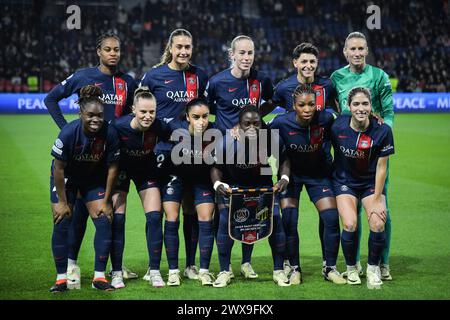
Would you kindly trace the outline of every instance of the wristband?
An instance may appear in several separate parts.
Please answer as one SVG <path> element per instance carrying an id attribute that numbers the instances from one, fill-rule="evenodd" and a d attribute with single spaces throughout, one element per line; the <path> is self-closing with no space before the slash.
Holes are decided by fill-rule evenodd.
<path id="1" fill-rule="evenodd" d="M 289 183 L 289 181 L 290 181 L 288 176 L 286 175 L 282 175 L 280 179 L 280 180 L 284 179 L 285 180 Z"/>
<path id="2" fill-rule="evenodd" d="M 223 185 L 225 189 L 228 189 L 229 187 L 229 185 L 220 181 L 216 181 L 214 184 L 213 188 L 216 192 L 217 190 L 217 188 L 221 185 Z"/>

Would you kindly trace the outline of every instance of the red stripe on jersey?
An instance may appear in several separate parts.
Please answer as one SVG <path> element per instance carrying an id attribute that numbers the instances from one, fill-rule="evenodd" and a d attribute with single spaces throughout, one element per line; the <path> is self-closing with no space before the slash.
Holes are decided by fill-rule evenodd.
<path id="1" fill-rule="evenodd" d="M 188 101 L 190 101 L 193 99 L 198 97 L 198 78 L 196 74 L 192 72 L 186 71 L 184 73 L 186 89 Z"/>
<path id="2" fill-rule="evenodd" d="M 259 80 L 255 79 L 248 79 L 247 81 L 250 103 L 258 107 L 260 106 L 261 92 L 261 84 Z"/>
<path id="3" fill-rule="evenodd" d="M 91 154 L 98 157 L 99 160 L 101 158 L 106 147 L 105 146 L 105 141 L 103 138 L 95 137 L 94 136 L 91 147 Z"/>
<path id="4" fill-rule="evenodd" d="M 114 85 L 115 93 L 117 100 L 115 108 L 115 117 L 117 118 L 122 117 L 127 98 L 127 86 L 126 81 L 119 77 L 113 77 L 113 81 Z"/>
<path id="5" fill-rule="evenodd" d="M 157 140 L 157 135 L 153 132 L 149 131 L 145 131 L 143 135 L 143 147 L 144 151 L 152 151 L 154 148 L 156 144 Z"/>
<path id="6" fill-rule="evenodd" d="M 324 87 L 316 84 L 313 84 L 312 87 L 313 91 L 314 89 L 316 93 L 316 106 L 318 111 L 321 111 L 325 109 L 325 101 L 326 103 L 325 96 L 325 91 Z"/>
<path id="7" fill-rule="evenodd" d="M 363 133 L 361 133 L 358 138 L 356 148 L 357 146 L 357 149 L 358 153 L 362 153 L 364 155 L 362 158 L 358 158 L 357 164 L 357 168 L 358 172 L 363 173 L 367 171 L 370 159 L 370 154 L 373 141 L 371 137 Z"/>
<path id="8" fill-rule="evenodd" d="M 310 126 L 309 137 L 310 135 L 310 144 L 313 145 L 318 144 L 322 144 L 323 138 L 324 128 L 318 125 L 312 125 L 314 126 Z"/>

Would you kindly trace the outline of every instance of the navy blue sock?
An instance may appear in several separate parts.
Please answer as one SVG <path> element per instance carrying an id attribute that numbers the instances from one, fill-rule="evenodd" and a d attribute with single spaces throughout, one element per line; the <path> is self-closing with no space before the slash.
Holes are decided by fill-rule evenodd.
<path id="1" fill-rule="evenodd" d="M 356 263 L 357 240 L 357 233 L 356 231 L 352 232 L 349 232 L 343 229 L 342 234 L 341 241 L 343 252 L 346 262 L 346 264 L 350 266 L 354 266 Z"/>
<path id="2" fill-rule="evenodd" d="M 153 211 L 145 213 L 146 219 L 146 235 L 147 245 L 149 257 L 149 266 L 151 270 L 160 270 L 160 265 L 162 246 L 163 239 L 161 213 L 158 211 Z"/>
<path id="3" fill-rule="evenodd" d="M 340 237 L 339 214 L 336 208 L 328 209 L 320 212 L 320 219 L 323 223 L 324 226 L 323 243 L 325 254 L 326 261 L 326 265 L 331 267 L 336 265 L 340 241 Z"/>
<path id="4" fill-rule="evenodd" d="M 178 264 L 179 244 L 179 236 L 178 232 L 179 228 L 179 221 L 167 221 L 166 219 L 164 226 L 164 241 L 167 259 L 170 270 L 177 269 L 179 268 Z"/>
<path id="5" fill-rule="evenodd" d="M 112 271 L 122 271 L 122 267 L 123 255 L 125 243 L 125 214 L 119 214 L 115 213 L 113 218 L 112 227 L 112 233 L 111 256 Z"/>
<path id="6" fill-rule="evenodd" d="M 242 243 L 242 264 L 247 263 L 251 263 L 251 259 L 254 245 L 252 244 L 248 244 Z"/>
<path id="7" fill-rule="evenodd" d="M 291 265 L 300 266 L 299 247 L 300 243 L 297 226 L 298 224 L 298 208 L 289 207 L 282 209 L 282 221 L 284 228 L 286 236 L 286 254 L 289 259 Z"/>
<path id="8" fill-rule="evenodd" d="M 273 231 L 269 239 L 269 243 L 271 247 L 274 266 L 274 270 L 283 270 L 283 261 L 286 245 L 286 237 L 280 216 L 278 215 L 273 217 Z"/>
<path id="9" fill-rule="evenodd" d="M 322 261 L 325 261 L 326 259 L 325 249 L 324 242 L 324 224 L 322 218 L 319 218 L 319 235 L 321 246 L 322 257 Z"/>
<path id="10" fill-rule="evenodd" d="M 105 216 L 101 216 L 101 217 L 93 219 L 94 224 L 96 229 L 94 238 L 95 260 L 95 271 L 102 272 L 106 271 L 106 266 L 108 261 L 109 255 L 111 248 L 112 231 L 111 224 Z"/>
<path id="11" fill-rule="evenodd" d="M 213 221 L 212 220 L 208 221 L 198 221 L 199 227 L 199 237 L 200 259 L 200 269 L 209 269 L 213 247 L 214 241 L 213 225 Z"/>
<path id="12" fill-rule="evenodd" d="M 368 243 L 369 252 L 368 259 L 368 264 L 371 265 L 377 265 L 379 264 L 384 247 L 385 243 L 385 231 L 379 232 L 370 231 Z"/>
<path id="13" fill-rule="evenodd" d="M 64 218 L 61 222 L 53 226 L 52 243 L 52 250 L 56 268 L 58 274 L 66 273 L 67 271 L 68 242 L 68 237 L 69 227 L 71 222 L 70 219 Z"/>
<path id="14" fill-rule="evenodd" d="M 217 237 L 217 243 L 216 241 L 218 252 L 220 268 L 220 271 L 228 271 L 230 263 L 231 257 L 231 252 L 234 241 L 230 237 L 228 233 L 228 210 L 229 209 L 225 208 L 220 210 L 220 216 L 218 232 Z"/>
<path id="15" fill-rule="evenodd" d="M 183 231 L 185 240 L 186 262 L 186 267 L 193 265 L 195 265 L 195 259 L 198 241 L 198 235 L 199 231 L 198 226 L 198 219 L 196 214 L 183 214 Z"/>
<path id="16" fill-rule="evenodd" d="M 68 241 L 68 258 L 73 260 L 77 260 L 80 249 L 87 225 L 87 221 L 89 217 L 89 213 L 83 200 L 78 198 L 75 203 L 72 216 L 72 221 L 69 228 Z"/>

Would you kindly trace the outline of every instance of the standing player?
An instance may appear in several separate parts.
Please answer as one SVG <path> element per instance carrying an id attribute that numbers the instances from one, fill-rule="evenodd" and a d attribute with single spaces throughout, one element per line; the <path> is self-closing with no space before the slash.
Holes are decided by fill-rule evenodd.
<path id="1" fill-rule="evenodd" d="M 167 123 L 180 116 L 184 111 L 187 102 L 195 98 L 203 96 L 207 82 L 207 77 L 203 70 L 190 63 L 193 50 L 193 38 L 190 32 L 184 29 L 176 29 L 171 33 L 160 62 L 157 66 L 147 72 L 143 77 L 140 85 L 149 87 L 151 91 L 155 96 L 157 101 L 157 118 Z M 184 195 L 174 191 L 182 189 L 178 186 L 181 182 L 175 173 L 170 160 L 170 152 L 172 145 L 168 142 L 161 141 L 156 147 L 157 156 L 163 205 L 166 216 L 164 235 L 168 259 L 172 261 L 176 260 L 176 265 L 172 266 L 174 270 L 178 270 L 178 254 L 179 240 L 178 233 L 180 204 Z M 183 275 L 191 279 L 198 279 L 198 271 L 195 265 L 195 257 L 198 239 L 198 228 L 197 217 L 192 203 L 188 204 L 192 197 L 185 191 L 186 195 L 182 201 L 187 204 L 183 208 L 183 225 L 186 253 L 186 267 Z M 143 279 L 149 280 L 149 271 Z M 178 275 L 174 274 L 173 278 Z"/>
<path id="2" fill-rule="evenodd" d="M 112 212 L 111 201 L 112 191 L 118 172 L 118 162 L 119 155 L 118 142 L 114 137 L 104 121 L 103 104 L 101 100 L 102 92 L 99 87 L 89 85 L 81 88 L 78 102 L 80 106 L 80 119 L 72 121 L 62 129 L 52 148 L 52 155 L 54 159 L 51 170 L 50 188 L 54 225 L 52 241 L 52 247 L 57 273 L 56 283 L 49 291 L 54 292 L 67 291 L 68 235 L 73 205 L 78 192 L 82 198 L 94 223 L 96 230 L 94 239 L 95 257 L 95 272 L 92 287 L 97 289 L 110 291 L 114 289 L 105 278 L 105 271 L 110 251 L 111 241 L 112 236 L 111 231 Z"/>
<path id="3" fill-rule="evenodd" d="M 346 282 L 336 269 L 336 264 L 340 240 L 339 217 L 330 179 L 331 173 L 331 164 L 322 145 L 330 140 L 330 131 L 335 117 L 331 112 L 317 111 L 316 92 L 310 85 L 301 84 L 293 91 L 293 111 L 277 117 L 269 124 L 270 129 L 279 129 L 281 143 L 280 148 L 284 147 L 287 160 L 290 166 L 291 175 L 289 179 L 291 180 L 286 191 L 280 194 L 282 213 L 282 219 L 286 234 L 286 247 L 290 265 L 290 284 L 301 284 L 301 273 L 299 251 L 298 221 L 299 195 L 304 185 L 319 214 L 320 219 L 324 225 L 323 242 L 324 259 L 326 260 L 324 278 L 337 284 L 345 284 Z"/>
<path id="4" fill-rule="evenodd" d="M 61 130 L 67 122 L 62 113 L 58 104 L 61 100 L 70 96 L 75 93 L 79 96 L 81 88 L 87 85 L 94 85 L 98 87 L 103 91 L 102 100 L 104 104 L 104 119 L 108 122 L 125 114 L 129 113 L 133 102 L 133 93 L 137 86 L 133 78 L 119 70 L 119 63 L 121 55 L 119 38 L 113 34 L 107 33 L 98 37 L 96 42 L 97 54 L 99 58 L 99 65 L 95 67 L 80 69 L 63 81 L 49 92 L 44 101 L 50 114 Z M 80 288 L 81 271 L 77 264 L 77 258 L 84 235 L 89 214 L 81 198 L 78 197 L 75 203 L 71 226 L 69 232 L 69 251 L 68 270 L 69 288 Z M 123 269 L 125 278 L 137 278 L 137 275 L 125 267 Z"/>
<path id="5" fill-rule="evenodd" d="M 365 36 L 359 32 L 352 32 L 346 38 L 343 52 L 349 64 L 347 66 L 335 71 L 331 76 L 333 82 L 338 94 L 338 100 L 341 112 L 346 115 L 350 113 L 347 100 L 348 95 L 351 89 L 355 87 L 364 87 L 370 90 L 372 99 L 371 104 L 374 112 L 381 116 L 386 124 L 393 128 L 394 116 L 392 90 L 388 75 L 383 70 L 365 63 L 368 52 L 368 48 Z M 393 280 L 390 274 L 389 261 L 389 257 L 391 234 L 391 225 L 390 212 L 388 204 L 388 194 L 386 194 L 387 202 L 386 238 L 385 247 L 381 259 L 381 271 L 383 280 Z M 361 238 L 361 209 L 359 206 L 358 223 L 358 242 Z M 362 275 L 362 268 L 360 262 L 360 251 L 358 246 L 357 261 L 358 268 Z M 389 182 L 389 168 L 386 180 L 386 190 L 388 190 Z"/>
<path id="6" fill-rule="evenodd" d="M 319 52 L 318 48 L 310 43 L 300 43 L 293 51 L 293 64 L 297 71 L 297 73 L 284 80 L 280 81 L 275 88 L 273 99 L 273 103 L 284 108 L 287 112 L 293 110 L 293 95 L 295 90 L 299 84 L 309 84 L 316 93 L 316 106 L 319 111 L 331 106 L 332 108 L 336 109 L 336 94 L 335 89 L 330 79 L 316 75 L 318 64 Z M 321 243 L 323 263 L 322 267 L 325 268 L 326 264 L 324 245 L 323 241 L 324 227 L 322 219 L 319 220 L 319 236 Z M 328 141 L 324 145 L 328 161 L 332 161 L 330 150 L 331 146 Z M 285 260 L 286 270 L 290 270 L 289 260 Z"/>
<path id="7" fill-rule="evenodd" d="M 318 64 L 319 51 L 317 47 L 310 43 L 300 43 L 293 51 L 293 64 L 297 71 L 297 73 L 281 81 L 276 85 L 273 97 L 272 99 L 273 103 L 289 111 L 293 110 L 293 94 L 298 85 L 303 84 L 309 84 L 316 93 L 316 103 L 317 110 L 323 110 L 327 107 L 335 108 L 336 92 L 330 79 L 316 75 Z"/>
<path id="8" fill-rule="evenodd" d="M 361 283 L 358 270 L 356 265 L 357 241 L 357 205 L 360 200 L 367 214 L 370 231 L 368 246 L 367 287 L 371 289 L 379 289 L 382 284 L 380 266 L 379 268 L 380 259 L 385 243 L 385 234 L 384 230 L 387 214 L 385 191 L 385 181 L 387 174 L 387 166 L 389 155 L 394 154 L 394 147 L 392 131 L 388 125 L 379 123 L 371 114 L 373 99 L 368 89 L 357 87 L 349 91 L 348 102 L 351 116 L 343 115 L 338 118 L 333 125 L 331 138 L 335 153 L 333 184 L 340 216 L 343 224 L 342 238 L 342 246 L 347 266 L 347 283 L 353 285 Z"/>
<path id="9" fill-rule="evenodd" d="M 273 94 L 273 86 L 271 80 L 264 74 L 252 68 L 254 61 L 255 53 L 254 42 L 249 36 L 241 35 L 234 38 L 231 43 L 230 56 L 232 63 L 232 67 L 217 74 L 210 79 L 207 90 L 207 97 L 212 109 L 216 116 L 215 126 L 224 133 L 227 129 L 231 129 L 238 124 L 239 116 L 242 107 L 249 104 L 257 106 L 263 117 L 273 110 L 273 105 L 269 102 Z M 241 273 L 246 278 L 258 278 L 257 274 L 253 269 L 251 263 L 251 257 L 254 246 L 242 243 L 242 254 Z"/>
<path id="10" fill-rule="evenodd" d="M 200 269 L 198 274 L 198 278 L 203 285 L 212 285 L 214 281 L 213 275 L 209 272 L 209 268 L 213 247 L 214 240 L 213 223 L 212 219 L 214 211 L 214 192 L 210 176 L 211 165 L 204 161 L 209 157 L 212 163 L 212 154 L 208 154 L 205 149 L 210 143 L 210 139 L 205 138 L 204 134 L 207 130 L 212 128 L 213 124 L 208 121 L 210 109 L 204 100 L 197 98 L 187 103 L 184 119 L 173 120 L 169 123 L 169 127 L 172 134 L 172 140 L 175 145 L 171 155 L 172 159 L 178 159 L 175 169 L 182 182 L 182 188 L 188 187 L 193 191 L 193 195 L 196 212 L 198 216 L 199 234 L 200 264 Z M 168 252 L 169 272 L 169 277 L 168 284 L 175 285 L 180 285 L 179 278 L 170 276 L 178 271 L 173 269 L 177 264 L 177 261 L 171 260 L 172 256 Z M 167 243 L 172 240 L 166 238 Z"/>
<path id="11" fill-rule="evenodd" d="M 134 93 L 133 113 L 116 120 L 114 127 L 116 138 L 120 142 L 121 156 L 119 164 L 120 171 L 119 178 L 113 197 L 114 218 L 116 229 L 112 229 L 116 236 L 113 240 L 114 248 L 111 252 L 112 272 L 112 284 L 116 289 L 125 287 L 121 268 L 125 238 L 124 231 L 126 202 L 131 180 L 133 180 L 142 203 L 146 218 L 146 237 L 149 256 L 150 284 L 155 287 L 161 287 L 165 285 L 160 273 L 160 265 L 163 235 L 162 234 L 161 201 L 160 191 L 156 180 L 157 165 L 154 150 L 159 138 L 163 136 L 163 125 L 156 117 L 156 99 L 147 87 L 140 87 Z"/>
<path id="12" fill-rule="evenodd" d="M 260 147 L 265 144 L 260 140 L 259 134 L 263 121 L 258 107 L 251 105 L 245 105 L 238 114 L 239 128 L 246 134 L 237 140 L 228 133 L 223 138 L 222 143 L 217 145 L 217 153 L 218 160 L 211 170 L 211 178 L 218 196 L 218 205 L 220 217 L 217 238 L 217 246 L 219 257 L 220 271 L 213 285 L 215 287 L 225 287 L 230 283 L 232 276 L 229 268 L 230 264 L 232 247 L 235 241 L 228 235 L 229 187 L 252 188 L 264 188 L 273 186 L 272 175 L 262 174 L 262 169 L 272 171 L 267 161 L 271 154 L 271 141 L 266 142 L 267 150 L 260 152 Z M 285 250 L 286 239 L 279 212 L 279 207 L 275 203 L 273 215 L 273 231 L 269 239 L 274 263 L 273 280 L 278 286 L 290 286 L 290 282 L 283 270 L 283 254 Z M 273 189 L 285 190 L 289 173 L 282 168 L 281 173 L 282 178 Z M 256 149 L 249 148 L 250 140 L 256 141 Z M 243 164 L 239 160 L 239 154 L 245 155 Z M 229 163 L 221 160 L 229 159 L 231 153 L 233 161 Z M 252 163 L 253 158 L 258 161 Z M 220 159 L 220 153 L 224 159 Z M 267 136 L 270 137 L 270 131 Z"/>

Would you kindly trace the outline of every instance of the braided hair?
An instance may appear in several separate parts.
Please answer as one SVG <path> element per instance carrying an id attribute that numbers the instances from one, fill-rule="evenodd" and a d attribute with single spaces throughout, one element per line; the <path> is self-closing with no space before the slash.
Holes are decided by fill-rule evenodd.
<path id="1" fill-rule="evenodd" d="M 101 49 L 101 48 L 103 41 L 109 38 L 113 38 L 119 42 L 120 45 L 120 40 L 118 36 L 115 34 L 111 32 L 107 32 L 99 36 L 96 40 L 96 50 Z"/>
<path id="2" fill-rule="evenodd" d="M 101 88 L 97 86 L 91 85 L 87 85 L 83 87 L 82 87 L 79 94 L 79 98 L 77 102 L 75 103 L 79 104 L 81 110 L 84 110 L 87 104 L 90 103 L 98 103 L 103 106 L 103 102 L 101 99 L 103 92 Z"/>
<path id="3" fill-rule="evenodd" d="M 313 90 L 311 84 L 299 84 L 295 89 L 292 96 L 293 96 L 293 103 L 295 106 L 295 102 L 298 96 L 299 97 L 301 95 L 306 95 L 311 94 L 315 96 L 313 97 L 316 97 L 316 93 L 314 89 Z"/>

